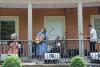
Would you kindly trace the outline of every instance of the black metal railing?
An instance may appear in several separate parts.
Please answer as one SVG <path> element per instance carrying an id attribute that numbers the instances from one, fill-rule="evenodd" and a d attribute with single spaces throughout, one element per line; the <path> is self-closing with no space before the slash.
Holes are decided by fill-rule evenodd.
<path id="1" fill-rule="evenodd" d="M 96 61 L 99 62 L 100 58 L 99 59 L 100 55 L 99 57 L 100 53 L 99 54 L 100 50 L 100 48 L 99 50 L 100 46 L 98 42 L 96 45 L 96 49 L 95 52 L 90 52 L 90 49 L 89 40 L 84 40 L 72 39 L 68 39 L 66 40 L 50 40 L 44 41 L 44 45 L 41 46 L 41 45 L 43 42 L 37 44 L 35 41 L 19 40 L 18 43 L 19 43 L 18 50 L 18 55 L 22 60 L 22 62 L 28 62 L 41 63 L 39 64 L 46 63 L 56 63 L 67 64 L 65 63 L 70 62 L 70 59 L 75 56 L 78 55 L 82 56 L 85 60 L 88 64 L 88 62 L 92 62 Z M 3 56 L 8 54 L 8 51 L 10 47 L 9 43 L 8 45 L 9 40 L 0 40 L 0 52 L 1 56 L 0 58 L 3 58 L 0 60 L 3 60 L 5 56 Z"/>

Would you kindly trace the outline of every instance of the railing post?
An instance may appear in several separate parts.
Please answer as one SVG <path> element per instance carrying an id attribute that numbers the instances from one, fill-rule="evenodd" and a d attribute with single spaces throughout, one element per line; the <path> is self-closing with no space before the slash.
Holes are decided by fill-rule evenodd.
<path id="1" fill-rule="evenodd" d="M 83 35 L 80 35 L 80 33 L 83 33 L 83 17 L 82 8 L 82 4 L 81 0 L 79 0 L 78 3 L 78 10 L 77 8 L 78 16 L 78 33 L 79 45 L 79 55 L 83 57 L 84 57 L 84 53 L 83 40 Z"/>

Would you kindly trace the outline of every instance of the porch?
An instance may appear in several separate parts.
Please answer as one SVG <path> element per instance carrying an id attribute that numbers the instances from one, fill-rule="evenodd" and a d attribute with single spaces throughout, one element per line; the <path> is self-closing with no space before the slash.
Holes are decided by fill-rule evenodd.
<path id="1" fill-rule="evenodd" d="M 45 27 L 49 27 L 45 25 L 45 21 L 48 16 L 52 18 L 48 19 L 51 20 L 53 19 L 54 21 L 57 20 L 56 23 L 60 18 L 62 21 L 62 16 L 64 20 L 64 26 L 60 27 L 60 33 L 61 31 L 62 35 L 60 35 L 62 39 L 60 40 L 62 43 L 61 48 L 60 46 L 61 51 L 60 58 L 58 57 L 56 58 L 59 58 L 59 61 L 52 61 L 54 60 L 48 61 L 45 62 L 47 63 L 55 63 L 57 62 L 57 64 L 66 64 L 66 61 L 68 64 L 70 60 L 73 56 L 78 55 L 82 56 L 85 60 L 88 63 L 92 62 L 89 59 L 89 44 L 88 40 L 83 39 L 85 38 L 79 33 L 83 33 L 88 34 L 89 32 L 87 25 L 90 24 L 91 24 L 95 27 L 97 26 L 96 30 L 98 30 L 97 33 L 98 35 L 100 30 L 99 24 L 100 26 L 100 23 L 98 23 L 100 20 L 100 2 L 99 0 L 97 1 L 92 0 L 90 1 L 86 0 L 88 1 L 81 0 L 83 1 L 73 0 L 68 1 L 70 0 L 63 1 L 58 0 L 60 1 L 53 0 L 50 2 L 49 0 L 41 2 L 37 1 L 33 0 L 35 1 L 29 0 L 31 1 L 25 0 L 27 1 L 21 0 L 20 2 L 11 0 L 7 1 L 1 0 L 0 3 L 0 31 L 1 29 L 2 23 L 1 21 L 7 20 L 8 21 L 14 20 L 15 24 L 15 26 L 14 31 L 17 33 L 19 41 L 21 41 L 23 46 L 23 53 L 21 53 L 21 58 L 23 62 L 28 63 L 43 64 L 45 63 L 44 58 L 39 57 L 35 55 L 35 49 L 36 51 L 35 45 L 33 45 L 36 34 L 39 32 L 40 28 Z M 0 53 L 2 54 L 6 54 L 7 50 L 9 47 L 7 44 L 7 40 L 2 40 L 0 37 Z M 55 47 L 54 44 L 55 40 L 48 40 L 48 53 L 49 52 L 51 48 Z M 96 52 L 99 52 L 100 50 L 99 41 L 96 46 Z M 54 49 L 50 51 L 52 52 L 50 53 L 56 53 L 52 51 L 54 50 L 58 53 L 60 52 Z M 49 28 L 52 28 L 47 30 L 48 32 L 52 29 L 55 29 L 51 27 Z M 63 32 L 62 34 L 62 30 L 63 28 Z M 98 37 L 100 38 L 99 34 Z M 54 24 L 57 25 L 57 24 L 58 23 Z M 1 33 L 0 34 L 2 37 Z M 55 32 L 57 32 L 56 30 Z M 53 36 L 55 36 L 54 34 Z M 95 20 L 96 19 L 98 20 Z M 52 34 L 51 35 L 52 37 Z"/>

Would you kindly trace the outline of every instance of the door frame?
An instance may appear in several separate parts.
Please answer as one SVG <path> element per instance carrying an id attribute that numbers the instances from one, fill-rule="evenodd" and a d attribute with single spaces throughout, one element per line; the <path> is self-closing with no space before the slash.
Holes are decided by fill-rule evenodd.
<path id="1" fill-rule="evenodd" d="M 49 19 L 61 19 L 65 22 L 63 22 L 64 30 L 64 35 L 66 31 L 65 27 L 66 29 L 65 20 L 66 22 L 65 17 L 66 16 L 44 16 L 44 27 L 46 27 L 46 20 Z M 65 38 L 66 38 L 66 37 L 65 36 Z"/>

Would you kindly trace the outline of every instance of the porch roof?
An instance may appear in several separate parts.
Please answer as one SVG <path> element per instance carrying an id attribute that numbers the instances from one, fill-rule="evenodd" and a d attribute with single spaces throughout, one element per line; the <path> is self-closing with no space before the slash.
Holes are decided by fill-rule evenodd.
<path id="1" fill-rule="evenodd" d="M 27 8 L 28 3 L 31 2 L 32 3 L 32 7 L 35 8 L 73 8 L 77 7 L 77 4 L 79 0 L 18 0 L 20 1 L 16 0 L 0 0 L 0 7 L 5 8 Z M 81 0 L 83 4 L 83 7 L 87 7 L 96 6 L 100 6 L 100 0 Z"/>
<path id="2" fill-rule="evenodd" d="M 36 3 L 52 3 L 57 2 L 55 3 L 68 2 L 78 2 L 79 0 L 18 0 L 20 1 L 16 0 L 0 0 L 0 2 L 13 3 L 26 3 L 30 2 L 34 3 L 38 2 Z M 95 2 L 100 2 L 100 0 L 80 0 L 81 1 L 84 3 Z"/>

